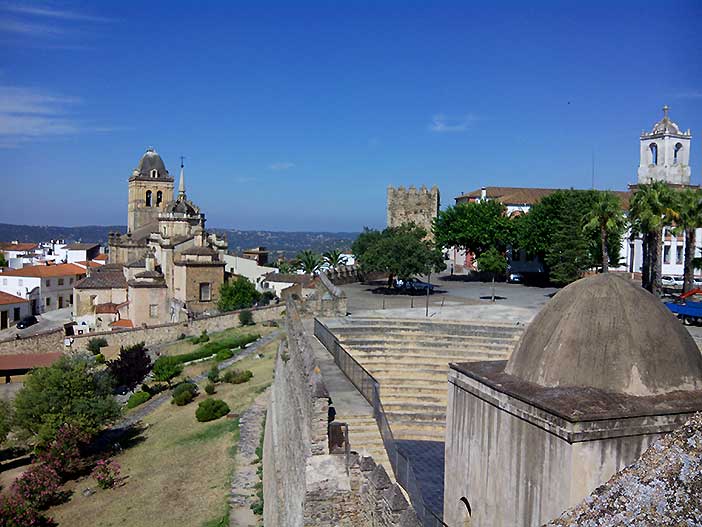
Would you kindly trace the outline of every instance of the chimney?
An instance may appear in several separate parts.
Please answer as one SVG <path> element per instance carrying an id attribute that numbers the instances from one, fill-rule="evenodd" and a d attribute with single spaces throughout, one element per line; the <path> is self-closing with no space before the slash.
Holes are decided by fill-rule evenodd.
<path id="1" fill-rule="evenodd" d="M 487 199 L 487 191 L 485 186 L 481 187 L 481 201 L 483 201 Z"/>
<path id="2" fill-rule="evenodd" d="M 155 269 L 155 261 L 153 253 L 152 254 L 151 252 L 146 255 L 145 259 L 145 263 L 146 271 L 154 271 Z"/>

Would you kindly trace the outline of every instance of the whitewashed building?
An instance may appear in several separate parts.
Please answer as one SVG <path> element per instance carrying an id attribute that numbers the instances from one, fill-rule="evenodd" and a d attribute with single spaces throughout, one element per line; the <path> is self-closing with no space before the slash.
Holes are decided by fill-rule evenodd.
<path id="1" fill-rule="evenodd" d="M 56 265 L 44 265 L 30 266 L 19 269 L 9 269 L 0 274 L 0 291 L 28 300 L 30 304 L 32 314 L 37 314 L 57 309 L 68 307 L 73 304 L 73 287 L 75 283 L 86 275 L 86 269 L 74 264 L 58 264 Z"/>
<path id="2" fill-rule="evenodd" d="M 30 302 L 27 300 L 17 296 L 0 291 L 0 330 L 5 329 L 13 325 L 26 316 L 31 315 Z"/>

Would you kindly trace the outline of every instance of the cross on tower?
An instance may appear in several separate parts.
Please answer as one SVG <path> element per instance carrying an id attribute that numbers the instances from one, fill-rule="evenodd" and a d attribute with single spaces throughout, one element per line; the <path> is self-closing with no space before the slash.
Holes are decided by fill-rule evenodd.
<path id="1" fill-rule="evenodd" d="M 185 167 L 184 166 L 184 162 L 185 156 L 180 155 L 182 156 L 180 156 L 181 164 L 181 168 Z"/>

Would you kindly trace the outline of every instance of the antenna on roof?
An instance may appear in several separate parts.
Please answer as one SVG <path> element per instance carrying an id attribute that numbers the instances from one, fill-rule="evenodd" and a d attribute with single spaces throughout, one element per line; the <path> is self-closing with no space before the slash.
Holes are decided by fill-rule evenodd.
<path id="1" fill-rule="evenodd" d="M 182 156 L 180 156 L 181 164 L 181 168 L 185 167 L 184 166 L 184 162 L 185 156 L 180 155 Z"/>

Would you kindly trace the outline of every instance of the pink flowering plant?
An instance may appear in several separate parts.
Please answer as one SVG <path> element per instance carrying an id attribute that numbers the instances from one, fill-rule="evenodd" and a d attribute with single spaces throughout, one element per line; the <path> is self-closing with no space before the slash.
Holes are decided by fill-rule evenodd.
<path id="1" fill-rule="evenodd" d="M 61 480 L 57 472 L 51 467 L 47 465 L 34 463 L 21 476 L 16 479 L 12 486 L 12 492 L 28 503 L 39 509 L 45 509 L 58 501 L 61 497 L 60 484 L 61 486 Z"/>
<path id="2" fill-rule="evenodd" d="M 98 486 L 103 489 L 113 488 L 120 475 L 120 465 L 114 461 L 106 460 L 99 460 L 97 463 L 92 473 L 93 478 L 97 481 Z"/>
<path id="3" fill-rule="evenodd" d="M 63 424 L 58 430 L 55 437 L 44 449 L 39 452 L 39 460 L 52 468 L 64 479 L 74 475 L 80 471 L 82 466 L 81 451 L 81 447 L 90 441 L 90 435 L 73 425 L 67 424 Z"/>
<path id="4" fill-rule="evenodd" d="M 24 499 L 16 493 L 9 493 L 6 495 L 0 495 L 0 527 L 54 527 L 57 525 L 53 519 L 45 516 L 35 508 L 35 506 Z"/>

